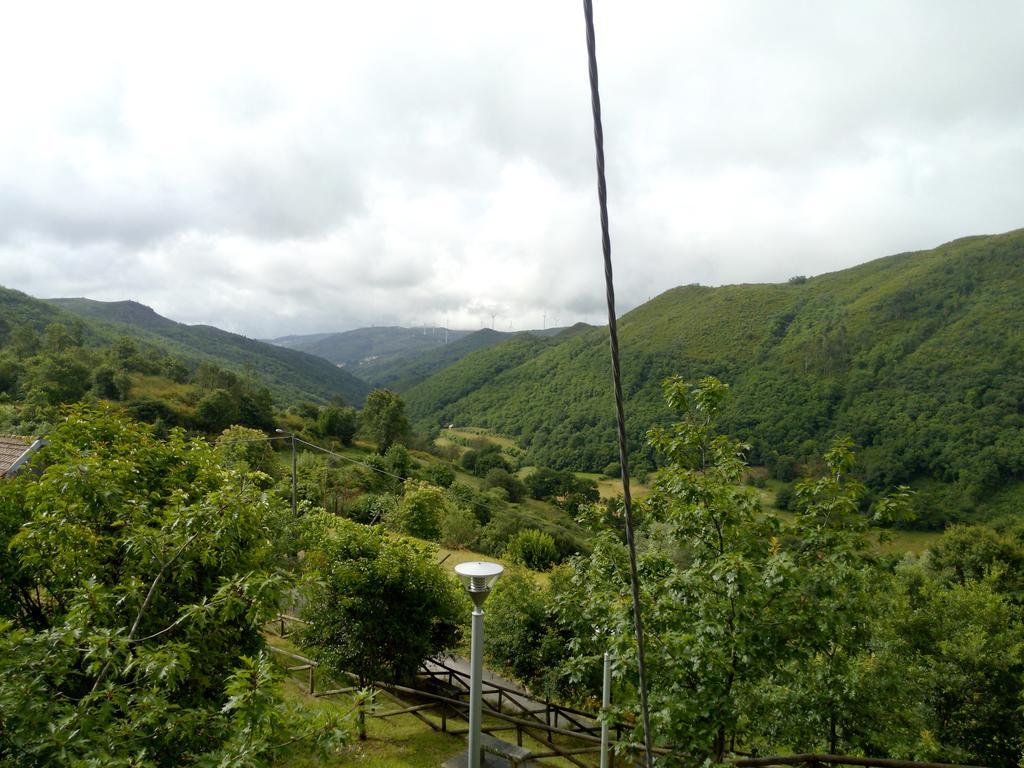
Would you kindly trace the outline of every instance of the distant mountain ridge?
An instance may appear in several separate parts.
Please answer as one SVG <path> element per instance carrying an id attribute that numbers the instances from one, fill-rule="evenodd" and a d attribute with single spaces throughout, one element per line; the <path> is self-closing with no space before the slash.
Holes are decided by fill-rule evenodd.
<path id="1" fill-rule="evenodd" d="M 555 336 L 567 329 L 559 328 L 513 332 L 504 332 L 486 328 L 474 331 L 433 328 L 410 328 L 394 326 L 375 326 L 343 332 L 280 337 L 269 342 L 317 355 L 344 368 L 375 387 L 385 387 L 398 391 L 404 391 L 433 373 L 456 362 L 470 352 L 500 343 L 521 333 L 543 336 Z"/>
<path id="2" fill-rule="evenodd" d="M 206 325 L 186 325 L 163 317 L 147 306 L 134 301 L 103 302 L 84 298 L 59 298 L 40 301 L 45 305 L 98 324 L 97 334 L 110 339 L 122 334 L 163 346 L 186 362 L 211 361 L 242 374 L 251 368 L 279 399 L 291 400 L 306 399 L 325 402 L 339 395 L 354 405 L 361 405 L 369 389 L 364 381 L 316 356 L 262 342 Z"/>
<path id="3" fill-rule="evenodd" d="M 521 335 L 527 335 L 540 338 L 549 337 L 561 337 L 572 329 L 555 328 L 539 331 L 501 332 L 486 328 L 472 333 L 448 345 L 424 351 L 415 355 L 370 361 L 359 368 L 360 375 L 373 386 L 388 388 L 398 392 L 404 392 L 439 371 L 457 362 L 472 352 L 497 345 Z"/>

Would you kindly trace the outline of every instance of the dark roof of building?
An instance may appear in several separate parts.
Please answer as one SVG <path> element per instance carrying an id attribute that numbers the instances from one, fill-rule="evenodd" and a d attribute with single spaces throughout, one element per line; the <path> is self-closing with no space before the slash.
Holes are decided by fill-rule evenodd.
<path id="1" fill-rule="evenodd" d="M 10 435 L 0 435 L 0 476 L 5 476 L 15 463 L 29 450 L 33 443 L 33 439 Z"/>

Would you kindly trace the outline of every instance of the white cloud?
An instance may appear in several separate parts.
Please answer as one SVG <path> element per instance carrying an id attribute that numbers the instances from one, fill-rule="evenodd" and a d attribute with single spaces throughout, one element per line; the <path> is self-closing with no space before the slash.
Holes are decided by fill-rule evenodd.
<path id="1" fill-rule="evenodd" d="M 143 301 L 169 317 L 265 336 L 387 323 L 444 323 L 457 327 L 516 327 L 603 320 L 603 291 L 582 16 L 577 5 L 529 0 L 510 7 L 439 0 L 433 3 L 186 3 L 163 7 L 135 3 L 21 4 L 10 11 L 0 34 L 0 282 L 39 296 L 75 295 Z M 616 278 L 621 311 L 676 284 L 784 280 L 792 274 L 814 274 L 969 234 L 1007 230 L 1024 224 L 1024 106 L 1018 96 L 1024 53 L 1018 41 L 1024 9 L 1016 2 L 711 3 L 637 1 L 596 7 Z"/>

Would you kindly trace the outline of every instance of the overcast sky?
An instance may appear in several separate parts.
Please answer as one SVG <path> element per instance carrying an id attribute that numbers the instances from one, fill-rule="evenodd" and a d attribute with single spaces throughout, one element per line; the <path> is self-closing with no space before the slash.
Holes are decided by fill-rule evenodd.
<path id="1" fill-rule="evenodd" d="M 27 2 L 6 4 L 0 24 L 0 283 L 38 297 L 73 296 L 142 302 L 171 318 L 263 337 L 388 324 L 478 327 L 525 328 L 604 320 L 604 301 L 582 3 L 564 0 L 275 3 Z M 818 275 L 899 251 L 929 248 L 956 237 L 1024 227 L 1024 4 L 1017 0 L 786 2 L 597 0 L 595 10 L 609 178 L 611 233 L 620 313 L 677 284 L 782 281 L 795 274 Z"/>

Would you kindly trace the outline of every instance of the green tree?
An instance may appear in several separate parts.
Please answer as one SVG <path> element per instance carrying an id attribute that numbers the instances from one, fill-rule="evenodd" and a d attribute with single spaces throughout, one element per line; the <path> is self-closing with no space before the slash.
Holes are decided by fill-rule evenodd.
<path id="1" fill-rule="evenodd" d="M 271 616 L 287 578 L 274 568 L 288 544 L 286 509 L 274 507 L 245 474 L 222 467 L 213 449 L 173 431 L 166 441 L 155 439 L 150 429 L 113 412 L 76 408 L 49 434 L 49 444 L 35 461 L 41 475 L 25 474 L 0 486 L 3 545 L 16 579 L 5 588 L 0 625 L 0 763 L 23 766 L 96 766 L 266 765 L 278 745 L 305 733 L 337 736 L 334 722 L 298 723 L 298 713 L 280 700 L 260 634 L 260 624 Z M 262 723 L 258 733 L 250 729 L 254 720 Z"/>
<path id="2" fill-rule="evenodd" d="M 224 389 L 215 389 L 203 397 L 198 403 L 196 409 L 196 421 L 201 428 L 211 433 L 221 432 L 229 426 L 238 423 L 240 415 L 237 399 L 228 391 Z"/>
<path id="3" fill-rule="evenodd" d="M 39 334 L 35 326 L 30 323 L 20 323 L 12 329 L 8 342 L 15 355 L 22 359 L 36 354 L 39 348 L 40 343 Z"/>
<path id="4" fill-rule="evenodd" d="M 508 540 L 504 555 L 510 561 L 534 570 L 545 571 L 550 569 L 558 560 L 558 552 L 552 536 L 548 533 L 534 529 L 527 528 L 519 531 Z"/>
<path id="5" fill-rule="evenodd" d="M 271 443 L 266 434 L 261 431 L 242 426 L 236 425 L 223 430 L 217 439 L 217 451 L 226 465 L 244 472 L 260 472 L 274 478 L 280 475 Z"/>
<path id="6" fill-rule="evenodd" d="M 56 405 L 76 402 L 84 396 L 91 386 L 90 371 L 80 355 L 72 352 L 58 352 L 40 356 L 33 372 L 31 385 L 37 388 L 51 405 Z"/>
<path id="7" fill-rule="evenodd" d="M 354 408 L 347 406 L 338 406 L 332 405 L 321 408 L 317 414 L 315 432 L 319 437 L 328 438 L 336 438 L 345 445 L 351 445 L 358 426 L 358 415 Z"/>
<path id="8" fill-rule="evenodd" d="M 384 454 L 393 443 L 407 437 L 410 432 L 410 426 L 405 414 L 405 406 L 400 396 L 386 389 L 375 389 L 368 395 L 363 409 L 360 414 L 361 427 L 364 434 L 376 443 L 378 452 Z"/>
<path id="9" fill-rule="evenodd" d="M 865 711 L 827 694 L 829 686 L 847 687 L 857 664 L 845 662 L 864 637 L 856 631 L 859 610 L 870 602 L 857 584 L 871 579 L 857 502 L 862 487 L 844 482 L 851 455 L 843 442 L 828 453 L 829 476 L 801 487 L 801 520 L 790 538 L 776 517 L 762 513 L 755 493 L 743 485 L 745 446 L 716 432 L 715 421 L 728 388 L 710 376 L 692 385 L 676 377 L 665 382 L 665 398 L 681 419 L 675 424 L 650 430 L 650 443 L 665 462 L 649 497 L 637 507 L 643 538 L 640 579 L 649 643 L 650 699 L 655 730 L 660 739 L 677 746 L 684 760 L 721 762 L 737 744 L 746 748 L 799 743 L 804 733 L 793 727 L 782 737 L 764 717 L 762 689 L 791 690 L 802 675 L 819 675 L 804 693 L 817 717 L 819 738 L 828 739 L 828 725 L 849 723 L 848 713 Z M 585 685 L 594 680 L 601 651 L 611 647 L 622 682 L 629 683 L 636 663 L 628 596 L 628 559 L 615 530 L 599 534 L 591 556 L 574 561 L 567 588 L 555 596 L 557 621 L 572 635 L 571 681 Z"/>
<path id="10" fill-rule="evenodd" d="M 449 464 L 440 462 L 427 465 L 422 471 L 421 475 L 423 479 L 433 484 L 443 488 L 449 488 L 455 481 L 455 472 Z"/>
<path id="11" fill-rule="evenodd" d="M 435 486 L 415 481 L 408 481 L 405 485 L 405 493 L 396 508 L 387 514 L 384 521 L 390 528 L 405 534 L 419 538 L 436 541 L 441 533 L 441 521 L 448 511 L 450 504 L 443 491 Z"/>
<path id="12" fill-rule="evenodd" d="M 380 527 L 369 527 L 341 519 L 313 515 L 314 532 L 303 565 L 305 571 L 303 616 L 309 623 L 302 640 L 323 666 L 336 673 L 348 672 L 357 675 L 362 686 L 372 681 L 409 681 L 425 658 L 457 643 L 467 612 L 463 595 L 453 577 L 434 563 L 432 550 L 405 539 L 389 537 Z"/>
<path id="13" fill-rule="evenodd" d="M 520 479 L 514 475 L 503 469 L 495 467 L 486 472 L 485 481 L 488 488 L 502 488 L 507 492 L 509 501 L 513 503 L 520 503 L 526 495 L 527 491 L 526 487 Z"/>

